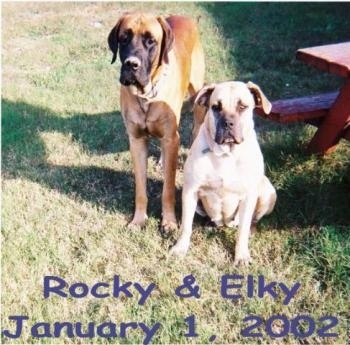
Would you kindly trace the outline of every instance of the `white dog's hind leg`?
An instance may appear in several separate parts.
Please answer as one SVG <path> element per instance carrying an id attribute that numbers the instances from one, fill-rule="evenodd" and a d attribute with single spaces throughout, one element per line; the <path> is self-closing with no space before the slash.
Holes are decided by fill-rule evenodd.
<path id="1" fill-rule="evenodd" d="M 252 221 L 253 223 L 257 223 L 264 215 L 267 215 L 271 213 L 275 205 L 277 197 L 276 191 L 275 189 L 269 180 L 266 176 L 264 176 L 260 184 L 259 189 L 259 193 L 257 203 Z"/>
<path id="2" fill-rule="evenodd" d="M 239 206 L 239 198 L 237 197 L 233 197 L 232 195 L 226 200 L 224 200 L 224 206 L 223 210 L 224 220 L 225 225 L 232 228 L 237 227 L 238 227 L 239 223 L 239 214 L 238 210 Z"/>
<path id="3" fill-rule="evenodd" d="M 196 210 L 195 212 L 201 216 L 204 217 L 208 216 L 207 215 L 206 211 L 205 211 L 201 202 L 202 201 L 198 201 L 197 205 Z"/>

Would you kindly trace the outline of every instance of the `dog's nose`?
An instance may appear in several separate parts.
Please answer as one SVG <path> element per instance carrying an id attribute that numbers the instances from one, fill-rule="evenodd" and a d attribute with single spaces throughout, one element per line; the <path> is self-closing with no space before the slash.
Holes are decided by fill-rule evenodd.
<path id="1" fill-rule="evenodd" d="M 132 57 L 128 57 L 124 62 L 124 65 L 130 68 L 134 71 L 136 71 L 140 68 L 141 64 L 141 63 L 140 59 L 134 56 L 130 56 Z"/>
<path id="2" fill-rule="evenodd" d="M 226 121 L 225 123 L 225 127 L 228 128 L 232 128 L 234 125 L 234 123 L 229 121 Z"/>

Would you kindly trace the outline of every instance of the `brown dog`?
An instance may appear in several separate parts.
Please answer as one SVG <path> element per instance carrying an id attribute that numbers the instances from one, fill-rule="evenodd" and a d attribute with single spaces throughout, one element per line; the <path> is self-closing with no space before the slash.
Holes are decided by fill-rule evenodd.
<path id="1" fill-rule="evenodd" d="M 161 143 L 161 157 L 164 174 L 164 182 L 162 196 L 162 227 L 166 230 L 176 227 L 175 206 L 175 180 L 179 143 L 178 127 L 182 105 L 187 92 L 192 96 L 203 86 L 204 76 L 204 55 L 195 23 L 190 18 L 179 16 L 171 16 L 166 19 L 143 13 L 127 13 L 120 19 L 110 33 L 108 39 L 109 46 L 113 53 L 112 64 L 116 60 L 118 49 L 121 63 L 120 81 L 121 85 L 120 99 L 121 111 L 129 138 L 129 142 L 134 170 L 136 188 L 134 217 L 129 225 L 134 226 L 143 226 L 147 219 L 147 195 L 146 191 L 147 171 L 147 145 L 149 136 L 158 137 Z M 200 124 L 195 122 L 194 128 L 198 128 Z"/>

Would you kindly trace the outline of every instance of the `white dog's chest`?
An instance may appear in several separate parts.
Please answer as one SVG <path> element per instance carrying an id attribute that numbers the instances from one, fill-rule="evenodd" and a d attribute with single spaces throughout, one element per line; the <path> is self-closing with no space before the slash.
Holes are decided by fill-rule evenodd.
<path id="1" fill-rule="evenodd" d="M 219 168 L 215 173 L 208 173 L 203 180 L 199 189 L 199 193 L 200 197 L 205 196 L 211 195 L 220 199 L 227 197 L 229 194 L 233 194 L 241 196 L 245 195 L 246 185 L 245 187 L 246 182 L 242 180 L 238 174 L 232 171 L 227 170 L 222 172 Z"/>
<path id="2" fill-rule="evenodd" d="M 214 222 L 218 225 L 227 224 L 232 221 L 240 200 L 245 199 L 246 191 L 245 187 L 241 184 L 239 179 L 236 179 L 231 176 L 229 177 L 225 174 L 221 174 L 219 173 L 207 179 L 198 190 L 198 196 L 206 213 L 211 219 Z"/>
<path id="3" fill-rule="evenodd" d="M 230 222 L 237 209 L 239 202 L 246 198 L 251 188 L 256 188 L 255 184 L 256 178 L 254 170 L 243 160 L 240 161 L 236 158 L 232 156 L 226 157 L 217 157 L 210 156 L 208 160 L 204 160 L 200 163 L 205 163 L 201 169 L 202 164 L 198 164 L 195 169 L 201 177 L 198 190 L 198 198 L 202 201 L 202 205 L 207 214 L 216 224 L 220 224 Z M 199 174 L 199 168 L 201 171 Z"/>

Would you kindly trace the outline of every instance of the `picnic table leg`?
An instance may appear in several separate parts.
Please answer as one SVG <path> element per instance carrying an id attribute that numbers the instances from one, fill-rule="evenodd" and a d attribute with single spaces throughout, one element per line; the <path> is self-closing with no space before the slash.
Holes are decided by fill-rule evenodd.
<path id="1" fill-rule="evenodd" d="M 333 152 L 336 148 L 346 124 L 350 121 L 350 78 L 348 78 L 342 87 L 336 100 L 330 109 L 328 114 L 323 121 L 309 144 L 308 149 L 310 153 L 327 154 Z"/>

